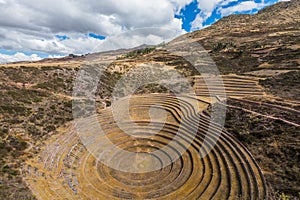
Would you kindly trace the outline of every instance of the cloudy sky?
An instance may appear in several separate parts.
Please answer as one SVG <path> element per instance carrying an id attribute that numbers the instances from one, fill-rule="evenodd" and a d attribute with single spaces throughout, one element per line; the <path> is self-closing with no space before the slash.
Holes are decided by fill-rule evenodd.
<path id="1" fill-rule="evenodd" d="M 162 0 L 42 0 L 38 1 L 34 0 L 0 0 L 0 63 L 24 60 L 36 60 L 49 57 L 54 57 L 71 54 L 84 54 L 92 52 L 121 48 L 127 48 L 137 46 L 143 44 L 157 44 L 171 39 L 184 33 L 201 29 L 213 23 L 217 20 L 225 16 L 235 13 L 254 13 L 266 6 L 276 3 L 281 0 Z"/>

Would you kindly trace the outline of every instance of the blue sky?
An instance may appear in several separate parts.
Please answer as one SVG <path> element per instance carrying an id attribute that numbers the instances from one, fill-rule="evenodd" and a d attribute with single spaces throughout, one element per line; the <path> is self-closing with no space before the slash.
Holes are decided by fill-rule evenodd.
<path id="1" fill-rule="evenodd" d="M 182 23 L 182 28 L 188 32 L 193 31 L 192 24 L 192 23 L 196 18 L 197 15 L 201 14 L 201 7 L 199 8 L 197 0 L 195 0 L 180 10 L 180 13 L 175 15 L 175 17 L 182 20 L 183 24 Z M 247 0 L 236 0 L 238 1 L 233 1 L 223 6 L 219 6 L 213 9 L 210 16 L 206 19 L 204 20 L 203 27 L 209 26 L 210 25 L 214 23 L 218 20 L 227 15 L 227 14 L 223 16 L 219 9 L 224 9 L 237 6 L 241 4 L 243 2 L 250 2 Z M 271 5 L 279 1 L 277 0 L 264 0 L 266 1 L 258 0 L 257 0 L 252 1 L 258 4 L 265 4 L 261 6 L 263 7 L 251 8 L 250 6 L 249 10 L 243 10 L 243 9 L 239 11 L 231 12 L 229 14 L 254 14 L 258 12 L 261 9 L 268 5 Z M 193 30 L 197 30 L 201 28 L 196 28 Z"/>
<path id="2" fill-rule="evenodd" d="M 191 22 L 194 21 L 197 15 L 198 13 L 199 15 L 200 9 L 198 8 L 198 4 L 196 0 L 191 3 L 187 5 L 183 8 L 181 9 L 179 14 L 175 14 L 175 17 L 182 20 L 182 28 L 188 32 L 190 32 L 191 28 Z"/>
<path id="3" fill-rule="evenodd" d="M 43 3 L 38 4 L 33 0 L 24 1 L 12 0 L 0 0 L 0 63 L 23 60 L 36 60 L 49 57 L 57 57 L 70 54 L 84 54 L 99 51 L 121 48 L 128 48 L 144 44 L 157 44 L 171 39 L 184 33 L 204 28 L 212 24 L 222 17 L 232 14 L 246 13 L 253 14 L 266 6 L 273 4 L 281 0 L 163 0 L 116 0 L 96 1 L 76 0 L 78 1 L 66 0 L 43 0 Z M 124 34 L 124 32 L 145 28 L 146 26 L 149 30 L 144 30 L 135 35 Z M 171 34 L 170 31 L 151 31 L 150 27 L 160 27 L 174 31 L 177 34 Z"/>

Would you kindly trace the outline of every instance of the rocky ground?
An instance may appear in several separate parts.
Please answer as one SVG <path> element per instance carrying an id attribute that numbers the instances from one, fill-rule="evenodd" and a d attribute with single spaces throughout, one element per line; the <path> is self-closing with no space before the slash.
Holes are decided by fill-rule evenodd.
<path id="1" fill-rule="evenodd" d="M 294 0 L 289 2 L 282 2 L 267 8 L 254 15 L 235 15 L 224 18 L 208 28 L 181 36 L 183 38 L 191 38 L 203 46 L 208 52 L 222 74 L 245 74 L 260 78 L 259 83 L 263 88 L 267 95 L 263 97 L 248 97 L 243 100 L 231 98 L 226 102 L 228 106 L 225 128 L 240 140 L 250 151 L 260 166 L 268 183 L 270 195 L 278 199 L 300 199 L 300 167 L 300 130 L 299 126 L 300 94 L 299 70 L 300 62 L 300 1 Z M 18 63 L 1 65 L 0 72 L 0 199 L 35 199 L 22 179 L 21 168 L 24 161 L 36 155 L 47 138 L 56 133 L 56 129 L 63 126 L 73 119 L 72 112 L 72 96 L 73 82 L 81 64 L 88 59 L 84 56 L 80 57 L 69 56 L 68 58 L 49 60 L 32 63 Z M 147 62 L 164 64 L 175 69 L 192 81 L 192 76 L 198 75 L 191 65 L 179 56 L 171 54 L 159 48 L 142 47 L 145 50 L 136 50 L 112 52 L 105 54 L 106 58 L 112 59 L 117 58 L 103 75 L 96 93 L 96 105 L 100 109 L 110 105 L 110 97 L 115 83 L 125 72 L 141 63 Z M 168 92 L 165 88 L 155 85 L 151 85 L 140 89 L 136 93 Z M 98 56 L 90 55 L 92 60 Z"/>

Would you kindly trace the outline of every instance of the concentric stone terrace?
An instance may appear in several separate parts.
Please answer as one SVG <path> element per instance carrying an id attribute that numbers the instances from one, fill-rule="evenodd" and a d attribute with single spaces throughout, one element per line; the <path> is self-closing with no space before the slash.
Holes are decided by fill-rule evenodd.
<path id="1" fill-rule="evenodd" d="M 202 75 L 204 76 L 195 76 L 194 80 L 195 82 L 194 86 L 196 95 L 201 96 L 218 96 L 222 97 L 226 95 L 226 96 L 235 97 L 240 98 L 238 97 L 253 96 L 260 96 L 264 95 L 262 87 L 257 84 L 259 79 L 255 77 L 245 76 L 230 75 L 214 76 Z"/>
<path id="2" fill-rule="evenodd" d="M 133 154 L 135 158 L 123 157 L 116 154 L 111 160 L 118 160 L 120 169 L 107 165 L 98 158 L 98 153 L 104 150 L 105 144 L 101 146 L 98 144 L 103 144 L 103 136 L 92 134 L 95 121 L 91 120 L 93 116 L 86 119 L 86 129 L 92 132 L 78 134 L 73 124 L 48 141 L 49 145 L 43 150 L 39 157 L 28 162 L 23 171 L 29 186 L 38 199 L 213 199 L 266 199 L 266 189 L 265 182 L 260 169 L 249 152 L 233 137 L 216 124 L 210 122 L 209 116 L 202 111 L 207 107 L 209 103 L 187 96 L 176 97 L 171 95 L 147 95 L 131 97 L 129 105 L 130 118 L 124 117 L 123 124 L 134 122 L 124 130 L 119 127 L 113 115 L 112 109 L 103 110 L 96 118 L 108 140 L 117 147 Z M 144 171 L 157 163 L 162 167 L 153 171 Z M 165 166 L 166 161 L 172 160 L 172 155 L 178 155 L 178 159 Z M 155 109 L 165 111 L 156 113 Z M 133 173 L 132 168 L 139 170 Z"/>

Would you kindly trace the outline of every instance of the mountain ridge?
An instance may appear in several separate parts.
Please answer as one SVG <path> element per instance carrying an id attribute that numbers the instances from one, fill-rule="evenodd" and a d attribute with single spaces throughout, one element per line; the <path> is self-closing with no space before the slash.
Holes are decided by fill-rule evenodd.
<path id="1" fill-rule="evenodd" d="M 300 190 L 299 157 L 300 148 L 299 119 L 295 113 L 300 113 L 300 75 L 299 71 L 300 55 L 300 45 L 299 0 L 294 0 L 289 2 L 282 2 L 266 8 L 254 15 L 234 15 L 226 17 L 207 28 L 180 36 L 168 44 L 189 38 L 202 46 L 215 63 L 225 83 L 225 89 L 229 96 L 226 102 L 217 102 L 228 106 L 225 125 L 225 129 L 247 147 L 257 162 L 267 182 L 269 199 L 283 199 L 287 194 L 290 198 L 299 199 Z M 35 199 L 34 195 L 24 180 L 21 173 L 31 171 L 24 167 L 28 159 L 37 157 L 42 149 L 52 138 L 63 134 L 73 119 L 72 110 L 73 86 L 76 76 L 82 65 L 89 64 L 97 69 L 101 56 L 111 62 L 101 77 L 97 88 L 95 106 L 100 111 L 111 105 L 111 96 L 117 81 L 127 72 L 145 63 L 156 64 L 166 70 L 174 69 L 189 80 L 197 90 L 199 95 L 209 95 L 207 88 L 202 85 L 203 81 L 193 66 L 181 57 L 166 51 L 159 47 L 142 46 L 134 49 L 112 51 L 81 56 L 70 55 L 64 58 L 50 59 L 34 62 L 23 62 L 0 65 L 0 199 Z M 138 89 L 137 94 L 160 93 L 170 93 L 166 88 L 151 84 Z M 212 111 L 208 108 L 205 112 L 208 116 Z M 220 88 L 213 88 L 218 92 Z"/>

